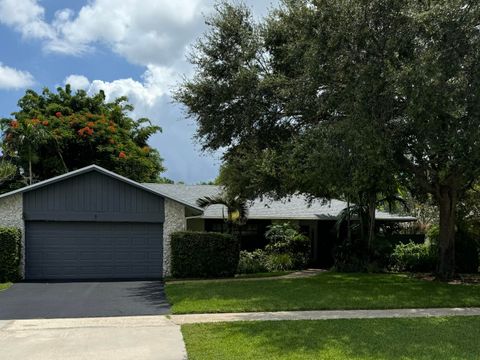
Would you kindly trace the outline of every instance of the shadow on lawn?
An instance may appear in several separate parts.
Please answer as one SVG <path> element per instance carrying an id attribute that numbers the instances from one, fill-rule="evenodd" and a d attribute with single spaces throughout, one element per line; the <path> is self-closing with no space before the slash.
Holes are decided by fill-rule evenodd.
<path id="1" fill-rule="evenodd" d="M 480 343 L 477 338 L 480 321 L 479 317 L 461 318 L 380 319 L 357 320 L 307 321 L 292 321 L 241 323 L 227 323 L 211 325 L 194 325 L 185 329 L 187 344 L 194 353 L 198 337 L 202 337 L 204 343 L 210 341 L 213 343 L 204 345 L 219 350 L 212 350 L 219 358 L 232 359 L 251 358 L 274 359 L 431 359 L 439 360 L 448 359 L 480 359 Z M 226 342 L 236 344 L 235 348 L 226 350 L 221 343 Z M 224 353 L 220 353 L 225 350 L 229 352 Z"/>
<path id="2" fill-rule="evenodd" d="M 266 282 L 227 282 L 204 284 L 189 283 L 181 285 L 168 285 L 168 294 L 173 304 L 173 309 L 175 313 L 210 312 L 261 311 L 300 310 L 352 309 L 410 308 L 427 307 L 457 307 L 480 306 L 480 286 L 452 285 L 435 282 L 429 282 L 396 275 L 330 274 L 323 274 L 313 278 L 305 279 L 279 280 Z"/>

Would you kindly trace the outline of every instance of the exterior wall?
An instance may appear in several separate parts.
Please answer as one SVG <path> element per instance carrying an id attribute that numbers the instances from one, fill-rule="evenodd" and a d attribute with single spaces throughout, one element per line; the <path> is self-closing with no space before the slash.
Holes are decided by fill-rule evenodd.
<path id="1" fill-rule="evenodd" d="M 187 230 L 192 231 L 205 231 L 205 223 L 204 219 L 198 218 L 190 218 L 192 219 L 187 219 L 187 227 L 186 225 Z"/>
<path id="2" fill-rule="evenodd" d="M 173 232 L 185 230 L 186 228 L 185 209 L 184 205 L 172 200 L 165 198 L 164 205 L 165 203 L 165 217 L 163 231 L 163 239 L 164 243 L 163 252 L 163 268 L 164 276 L 170 276 L 171 272 L 171 245 L 170 247 L 171 238 L 170 236 Z"/>
<path id="3" fill-rule="evenodd" d="M 0 226 L 20 228 L 22 233 L 22 244 L 21 269 L 21 275 L 24 276 L 25 256 L 25 229 L 23 217 L 23 194 L 14 194 L 16 195 L 9 196 L 5 198 L 0 199 Z"/>
<path id="4" fill-rule="evenodd" d="M 77 176 L 24 193 L 24 217 L 26 221 L 32 220 L 63 221 L 108 222 L 144 222 L 159 223 L 163 222 L 164 213 L 163 199 L 156 195 L 104 174 L 94 171 Z"/>

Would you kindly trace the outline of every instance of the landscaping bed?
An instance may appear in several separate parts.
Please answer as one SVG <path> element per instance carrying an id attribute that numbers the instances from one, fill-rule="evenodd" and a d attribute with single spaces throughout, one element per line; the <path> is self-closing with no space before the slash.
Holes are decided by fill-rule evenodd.
<path id="1" fill-rule="evenodd" d="M 480 317 L 446 317 L 442 318 L 329 320 L 311 321 L 269 321 L 184 325 L 182 331 L 190 360 L 216 359 L 231 360 L 237 359 L 292 360 L 313 359 L 332 360 L 353 359 L 357 360 L 392 359 L 440 360 L 463 359 L 480 359 L 480 343 L 478 339 L 478 330 L 480 326 Z"/>
<path id="2" fill-rule="evenodd" d="M 0 291 L 5 290 L 8 288 L 13 284 L 9 283 L 0 283 Z"/>
<path id="3" fill-rule="evenodd" d="M 166 283 L 166 292 L 174 313 L 203 313 L 261 311 L 361 309 L 427 308 L 450 307 L 469 307 L 480 306 L 480 285 L 456 285 L 422 280 L 399 274 L 346 274 L 326 272 L 310 278 L 261 280 L 241 281 L 226 280 L 209 282 L 207 287 L 206 282 Z"/>

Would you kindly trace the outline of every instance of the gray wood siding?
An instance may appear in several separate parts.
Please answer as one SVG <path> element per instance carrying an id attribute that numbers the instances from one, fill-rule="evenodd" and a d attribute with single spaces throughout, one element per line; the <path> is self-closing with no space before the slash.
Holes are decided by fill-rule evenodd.
<path id="1" fill-rule="evenodd" d="M 93 171 L 25 193 L 24 198 L 24 220 L 62 221 L 127 222 L 142 222 L 159 223 L 164 221 L 164 199 L 146 191 L 100 173 Z"/>

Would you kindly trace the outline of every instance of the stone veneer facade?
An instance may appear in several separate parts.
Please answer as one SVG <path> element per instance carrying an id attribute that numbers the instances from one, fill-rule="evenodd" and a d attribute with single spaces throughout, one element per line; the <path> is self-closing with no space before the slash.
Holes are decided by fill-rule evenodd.
<path id="1" fill-rule="evenodd" d="M 23 194 L 16 194 L 14 195 L 5 197 L 0 199 L 0 226 L 8 227 L 12 227 L 19 228 L 22 233 L 22 245 L 21 268 L 20 270 L 23 277 L 24 273 L 25 239 L 25 229 L 23 217 Z"/>
<path id="2" fill-rule="evenodd" d="M 171 272 L 171 248 L 170 244 L 171 240 L 170 236 L 173 232 L 185 230 L 186 228 L 185 209 L 184 205 L 175 201 L 165 198 L 164 204 L 165 208 L 165 218 L 163 226 L 163 276 L 170 276 Z"/>

